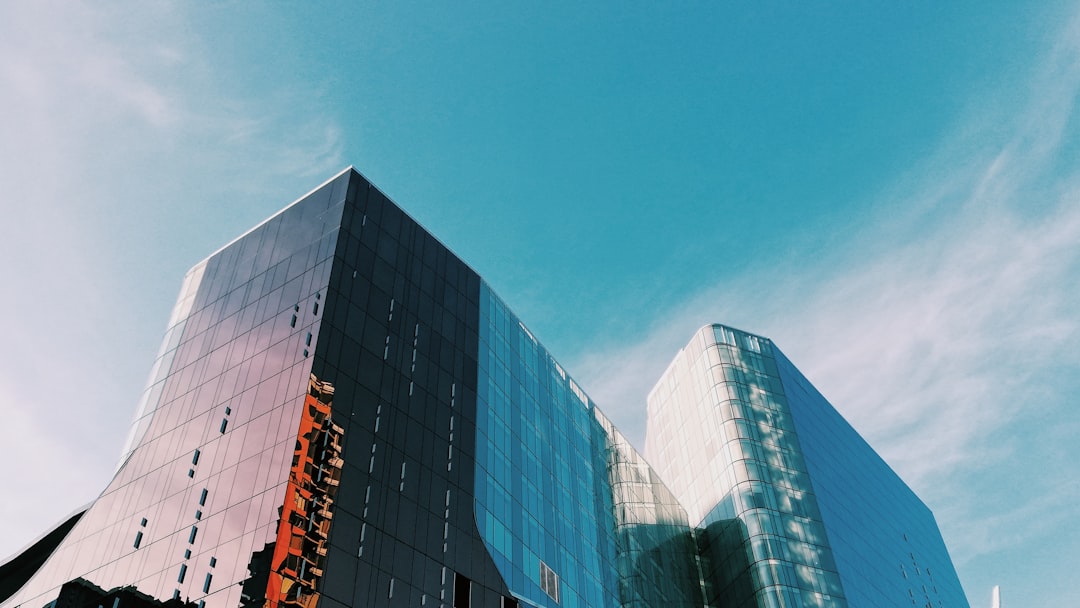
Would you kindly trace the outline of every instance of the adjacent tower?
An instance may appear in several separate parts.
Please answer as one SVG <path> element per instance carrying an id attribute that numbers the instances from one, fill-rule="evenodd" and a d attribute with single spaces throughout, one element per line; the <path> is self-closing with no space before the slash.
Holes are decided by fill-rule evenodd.
<path id="1" fill-rule="evenodd" d="M 968 606 L 932 513 L 793 365 L 769 340 L 717 324 L 701 328 L 681 351 L 649 395 L 646 455 L 689 511 L 690 520 L 697 528 L 707 598 L 711 605 L 738 607 L 781 606 L 847 607 L 914 606 L 919 607 Z"/>

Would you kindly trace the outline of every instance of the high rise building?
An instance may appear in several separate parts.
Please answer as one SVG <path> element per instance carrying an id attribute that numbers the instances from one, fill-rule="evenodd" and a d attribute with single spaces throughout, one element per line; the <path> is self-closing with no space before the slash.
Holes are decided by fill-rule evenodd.
<path id="1" fill-rule="evenodd" d="M 178 608 L 399 606 L 448 607 L 850 606 L 953 607 L 967 604 L 931 513 L 768 340 L 718 325 L 701 329 L 650 394 L 647 451 L 654 470 L 480 277 L 355 171 L 349 168 L 197 265 L 186 276 L 117 472 L 98 500 L 6 565 L 4 607 L 173 605 Z"/>

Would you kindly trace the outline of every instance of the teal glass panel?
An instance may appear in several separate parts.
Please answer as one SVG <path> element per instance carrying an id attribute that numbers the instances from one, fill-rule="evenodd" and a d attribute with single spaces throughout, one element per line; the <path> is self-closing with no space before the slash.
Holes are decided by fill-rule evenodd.
<path id="1" fill-rule="evenodd" d="M 685 513 L 648 465 L 589 399 L 587 395 L 486 285 L 482 285 L 481 297 L 477 432 L 476 518 L 482 538 L 513 594 L 525 605 L 583 607 L 701 606 L 701 600 L 693 538 Z"/>

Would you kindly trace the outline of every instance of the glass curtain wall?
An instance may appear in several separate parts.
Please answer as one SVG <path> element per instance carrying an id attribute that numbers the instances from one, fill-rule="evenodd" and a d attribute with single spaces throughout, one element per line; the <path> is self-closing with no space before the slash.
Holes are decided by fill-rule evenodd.
<path id="1" fill-rule="evenodd" d="M 692 537 L 684 512 L 651 469 L 592 402 L 585 393 L 492 291 L 482 285 L 478 415 L 476 516 L 484 541 L 514 595 L 536 607 L 701 606 L 700 587 Z"/>

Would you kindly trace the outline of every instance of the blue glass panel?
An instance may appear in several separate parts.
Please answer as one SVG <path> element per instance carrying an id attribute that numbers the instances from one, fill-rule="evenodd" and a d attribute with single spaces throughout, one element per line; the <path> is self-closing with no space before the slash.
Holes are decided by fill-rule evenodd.
<path id="1" fill-rule="evenodd" d="M 693 537 L 684 511 L 652 470 L 590 400 L 587 395 L 483 282 L 481 294 L 476 512 L 482 538 L 514 595 L 536 606 L 598 606 L 602 607 L 701 606 L 701 597 Z"/>
<path id="2" fill-rule="evenodd" d="M 783 354 L 777 351 L 776 359 L 809 474 L 811 478 L 845 592 L 852 607 L 869 608 L 880 606 L 882 597 L 903 598 L 903 604 L 921 606 L 964 606 L 968 604 L 931 511 L 790 362 Z"/>

